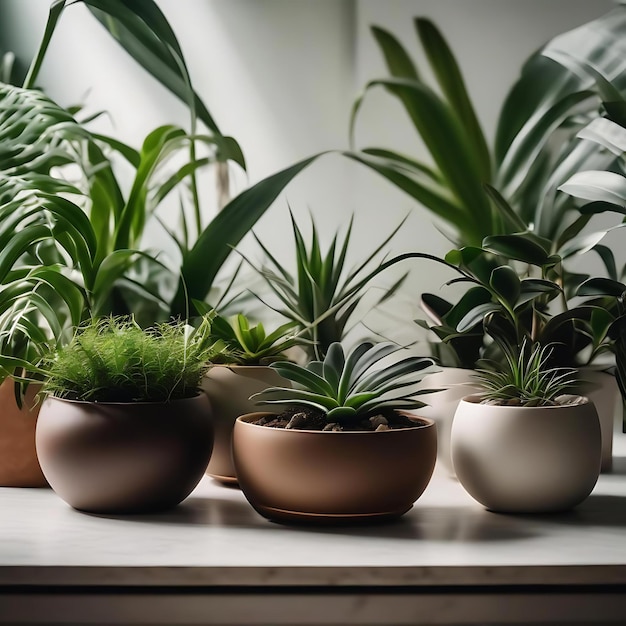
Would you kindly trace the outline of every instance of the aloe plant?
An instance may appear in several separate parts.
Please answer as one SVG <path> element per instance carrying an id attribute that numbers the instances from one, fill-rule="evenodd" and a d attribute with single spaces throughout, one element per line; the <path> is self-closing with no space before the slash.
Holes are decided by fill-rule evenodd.
<path id="1" fill-rule="evenodd" d="M 330 346 L 323 361 L 312 361 L 304 367 L 291 362 L 276 362 L 271 365 L 280 375 L 296 384 L 295 388 L 272 387 L 252 397 L 263 403 L 271 404 L 308 407 L 321 412 L 329 423 L 354 423 L 378 414 L 401 409 L 407 410 L 425 406 L 416 396 L 433 391 L 414 388 L 422 378 L 426 369 L 433 365 L 432 359 L 423 357 L 405 357 L 384 368 L 379 368 L 380 361 L 401 350 L 401 346 L 388 342 L 376 344 L 364 342 L 355 347 L 346 355 L 341 344 L 336 342 Z"/>
<path id="2" fill-rule="evenodd" d="M 452 229 L 459 245 L 481 246 L 483 237 L 522 231 L 532 226 L 535 233 L 552 242 L 551 252 L 561 253 L 561 248 L 580 232 L 587 221 L 575 212 L 576 204 L 566 195 L 557 193 L 557 187 L 573 173 L 591 161 L 607 163 L 611 160 L 592 146 L 582 146 L 576 139 L 576 132 L 595 116 L 600 99 L 595 81 L 554 62 L 550 57 L 565 52 L 579 59 L 593 61 L 599 69 L 621 68 L 626 8 L 621 5 L 609 13 L 553 40 L 529 58 L 503 104 L 498 121 L 494 145 L 489 147 L 467 92 L 466 85 L 451 48 L 435 25 L 426 18 L 417 18 L 413 24 L 436 81 L 438 90 L 428 84 L 407 50 L 393 34 L 377 26 L 372 27 L 372 33 L 384 57 L 390 77 L 371 80 L 354 104 L 351 119 L 351 135 L 353 143 L 360 108 L 364 97 L 370 90 L 381 88 L 399 101 L 432 158 L 432 165 L 386 148 L 366 148 L 348 155 L 377 172 L 414 198 Z M 497 188 L 514 208 L 514 213 L 503 213 L 497 203 L 490 203 L 481 190 L 486 182 Z M 615 86 L 622 94 L 626 88 L 626 72 L 615 76 Z"/>

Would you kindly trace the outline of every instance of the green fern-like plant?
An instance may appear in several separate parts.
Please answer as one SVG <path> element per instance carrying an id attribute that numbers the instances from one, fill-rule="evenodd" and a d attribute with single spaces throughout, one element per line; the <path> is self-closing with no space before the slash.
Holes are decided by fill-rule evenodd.
<path id="1" fill-rule="evenodd" d="M 362 342 L 346 355 L 341 344 L 335 341 L 329 348 L 323 361 L 313 361 L 304 367 L 290 362 L 277 362 L 271 365 L 282 376 L 295 384 L 294 388 L 272 387 L 252 397 L 269 404 L 309 407 L 323 413 L 328 422 L 345 423 L 357 422 L 374 415 L 399 409 L 413 409 L 425 406 L 416 396 L 430 391 L 416 389 L 427 368 L 434 364 L 432 359 L 424 357 L 406 357 L 384 368 L 375 368 L 381 360 L 399 351 L 401 347 L 390 342 L 378 343 Z"/>
<path id="2" fill-rule="evenodd" d="M 69 343 L 58 350 L 45 366 L 46 376 L 42 392 L 57 397 L 76 400 L 100 402 L 162 402 L 194 396 L 198 391 L 212 352 L 212 342 L 210 338 L 210 320 L 204 320 L 197 329 L 192 329 L 181 322 L 160 324 L 144 331 L 132 317 L 107 317 L 80 328 Z"/>
<path id="3" fill-rule="evenodd" d="M 529 350 L 528 345 L 525 341 L 517 352 L 509 345 L 501 345 L 504 358 L 495 370 L 479 369 L 474 377 L 484 389 L 482 396 L 484 400 L 502 404 L 518 404 L 524 406 L 551 406 L 557 404 L 555 399 L 566 392 L 575 382 L 573 368 L 547 367 L 553 347 L 536 344 Z"/>

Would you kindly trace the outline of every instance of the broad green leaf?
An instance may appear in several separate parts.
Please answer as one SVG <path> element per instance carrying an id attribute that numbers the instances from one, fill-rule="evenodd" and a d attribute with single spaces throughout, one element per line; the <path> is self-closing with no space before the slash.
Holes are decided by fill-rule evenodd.
<path id="1" fill-rule="evenodd" d="M 586 200 L 606 202 L 622 206 L 626 203 L 626 177 L 612 172 L 590 170 L 577 173 L 559 187 L 561 191 Z"/>
<path id="2" fill-rule="evenodd" d="M 392 76 L 415 79 L 419 78 L 417 70 L 410 57 L 404 48 L 391 32 L 377 26 L 372 26 L 371 31 L 384 56 L 388 70 Z"/>
<path id="3" fill-rule="evenodd" d="M 545 266 L 549 261 L 549 256 L 546 250 L 540 245 L 531 239 L 520 234 L 513 234 L 511 235 L 498 235 L 486 237 L 482 244 L 484 248 L 496 254 L 502 255 L 507 258 L 520 261 L 537 266 Z"/>
<path id="4" fill-rule="evenodd" d="M 626 286 L 620 282 L 611 279 L 603 278 L 591 278 L 580 285 L 577 295 L 582 296 L 606 296 L 621 297 L 626 291 Z"/>
<path id="5" fill-rule="evenodd" d="M 519 277 L 513 268 L 507 265 L 496 268 L 492 273 L 490 279 L 490 285 L 494 292 L 512 308 L 516 305 L 517 300 L 520 294 L 521 286 Z"/>

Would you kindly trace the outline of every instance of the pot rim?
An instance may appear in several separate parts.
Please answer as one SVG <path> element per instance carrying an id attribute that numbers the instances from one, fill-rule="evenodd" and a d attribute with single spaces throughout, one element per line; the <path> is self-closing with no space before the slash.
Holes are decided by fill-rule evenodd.
<path id="1" fill-rule="evenodd" d="M 585 402 L 574 404 L 561 404 L 550 406 L 526 406 L 504 405 L 490 405 L 488 404 L 480 405 L 486 408 L 507 409 L 521 411 L 532 409 L 553 410 L 571 409 L 582 406 L 586 406 L 592 404 L 588 397 L 580 394 L 570 394 L 576 398 L 582 398 Z M 462 398 L 460 402 L 475 405 L 480 404 L 481 396 L 483 394 L 478 393 L 476 394 L 471 394 Z"/>
<path id="2" fill-rule="evenodd" d="M 433 419 L 421 416 L 408 415 L 410 419 L 421 422 L 412 427 L 401 428 L 379 431 L 326 431 L 303 429 L 270 428 L 252 423 L 248 421 L 252 416 L 277 415 L 272 411 L 258 411 L 241 415 L 237 417 L 236 421 L 251 427 L 264 429 L 270 431 L 295 434 L 302 433 L 321 435 L 325 436 L 330 435 L 339 435 L 343 436 L 350 435 L 380 435 L 393 433 L 410 432 L 423 429 L 436 427 Z"/>
<path id="3" fill-rule="evenodd" d="M 145 406 L 155 406 L 168 405 L 185 402 L 192 401 L 202 397 L 207 397 L 206 393 L 202 390 L 198 390 L 196 394 L 188 397 L 162 401 L 141 401 L 119 402 L 107 402 L 84 400 L 76 400 L 67 398 L 63 398 L 52 395 L 46 395 L 41 404 L 48 400 L 52 400 L 64 403 L 79 405 L 111 406 L 116 407 Z"/>

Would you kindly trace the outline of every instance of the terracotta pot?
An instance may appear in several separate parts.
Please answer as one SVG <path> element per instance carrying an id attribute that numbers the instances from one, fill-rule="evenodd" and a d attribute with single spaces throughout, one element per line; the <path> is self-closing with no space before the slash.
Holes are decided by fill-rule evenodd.
<path id="1" fill-rule="evenodd" d="M 584 500 L 591 492 L 599 475 L 601 459 L 601 435 L 597 413 L 592 403 L 546 407 L 519 407 L 482 405 L 477 396 L 469 396 L 460 401 L 452 427 L 452 457 L 458 480 L 471 496 L 490 510 L 505 512 L 530 513 L 560 511 L 570 509 Z"/>
<path id="2" fill-rule="evenodd" d="M 7 378 L 0 386 L 0 487 L 43 487 L 48 485 L 41 470 L 36 452 L 35 441 L 35 430 L 40 406 L 35 406 L 35 396 L 41 387 L 30 384 L 21 410 L 16 403 L 14 393 L 14 382 Z"/>
<path id="3" fill-rule="evenodd" d="M 473 382 L 474 370 L 468 369 L 445 367 L 441 371 L 425 376 L 417 387 L 423 389 L 442 389 L 435 393 L 422 395 L 418 398 L 429 405 L 414 411 L 416 415 L 427 417 L 435 420 L 437 431 L 437 461 L 451 477 L 455 475 L 451 456 L 450 441 L 453 418 L 459 403 L 464 396 L 479 392 L 479 386 Z"/>
<path id="4" fill-rule="evenodd" d="M 614 427 L 616 420 L 621 423 L 622 409 L 622 401 L 620 391 L 614 376 L 606 372 L 600 367 L 589 366 L 578 369 L 578 375 L 580 382 L 577 391 L 580 395 L 586 396 L 595 406 L 599 417 L 602 441 L 602 457 L 601 472 L 608 472 L 612 471 L 613 453 L 613 441 Z"/>
<path id="5" fill-rule="evenodd" d="M 248 398 L 254 394 L 258 393 L 271 386 L 291 387 L 291 382 L 283 378 L 274 370 L 268 366 L 214 365 L 204 377 L 202 387 L 209 398 L 214 418 L 215 438 L 212 456 L 206 472 L 213 478 L 225 484 L 237 484 L 237 477 L 232 458 L 232 435 L 235 421 L 238 416 L 258 410 L 259 406 Z"/>
<path id="6" fill-rule="evenodd" d="M 398 517 L 410 509 L 429 483 L 436 461 L 436 427 L 431 419 L 415 419 L 416 427 L 379 432 L 328 432 L 276 429 L 250 423 L 266 413 L 254 413 L 238 417 L 234 428 L 233 455 L 240 486 L 247 499 L 260 514 L 274 521 L 288 522 L 292 521 L 317 522 L 371 521 Z"/>
<path id="7" fill-rule="evenodd" d="M 212 427 L 209 401 L 203 393 L 193 398 L 163 403 L 96 403 L 72 401 L 49 397 L 42 404 L 36 431 L 36 445 L 43 473 L 56 493 L 74 508 L 99 513 L 140 513 L 165 509 L 175 506 L 190 494 L 204 474 L 212 450 Z"/>

